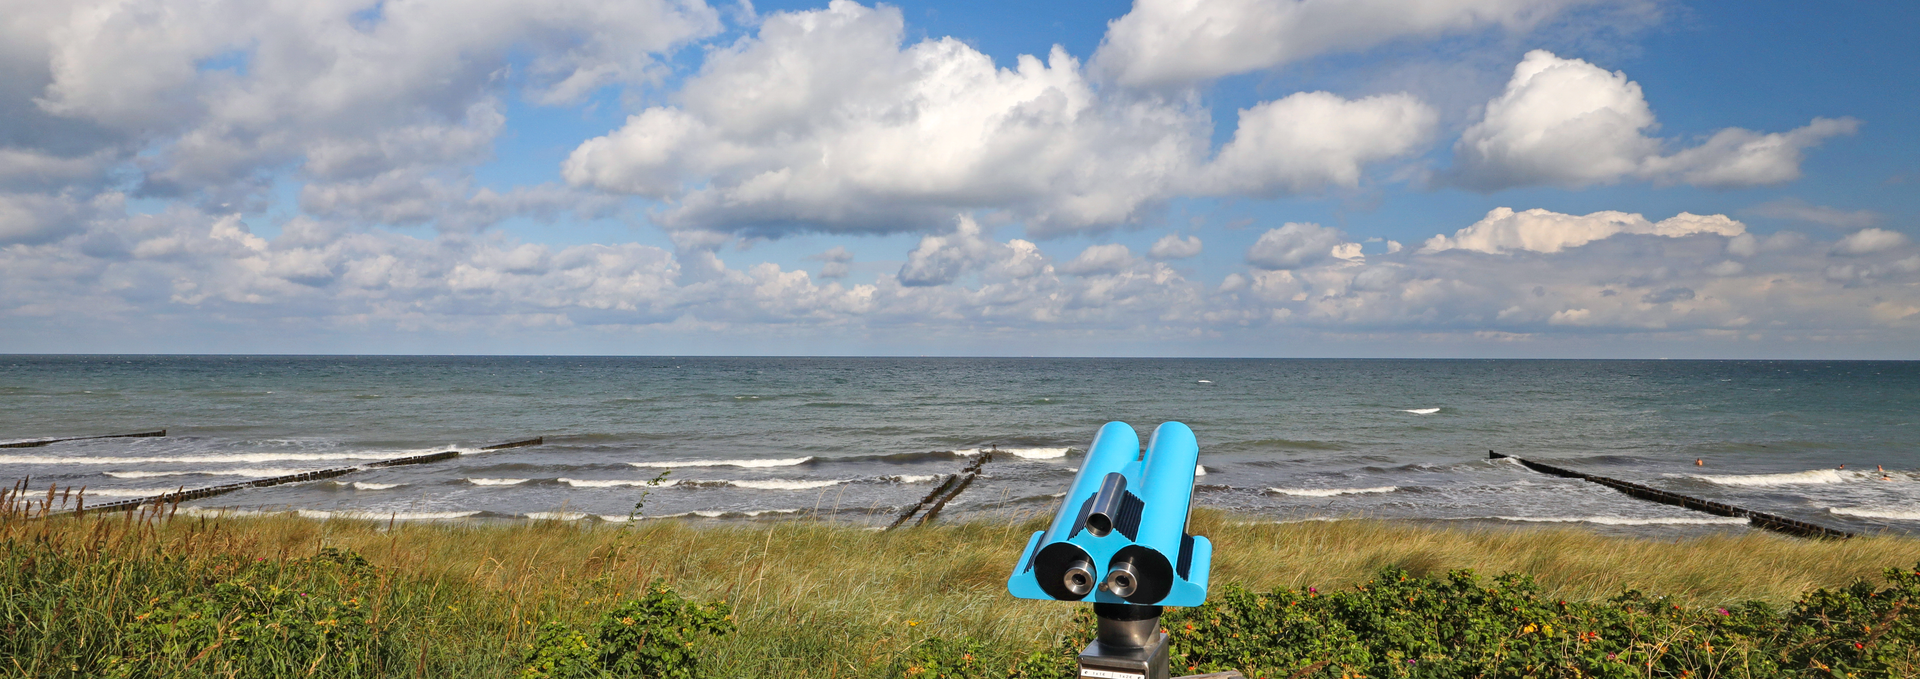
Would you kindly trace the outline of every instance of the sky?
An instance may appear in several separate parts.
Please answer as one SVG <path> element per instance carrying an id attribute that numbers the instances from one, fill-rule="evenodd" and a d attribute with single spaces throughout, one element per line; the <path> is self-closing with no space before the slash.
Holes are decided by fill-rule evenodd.
<path id="1" fill-rule="evenodd" d="M 678 0 L 0 0 L 0 353 L 136 353 L 1726 358 L 1920 358 L 1920 56 L 1915 3 L 1672 2 L 1665 0 L 1176 0 L 863 4 Z"/>

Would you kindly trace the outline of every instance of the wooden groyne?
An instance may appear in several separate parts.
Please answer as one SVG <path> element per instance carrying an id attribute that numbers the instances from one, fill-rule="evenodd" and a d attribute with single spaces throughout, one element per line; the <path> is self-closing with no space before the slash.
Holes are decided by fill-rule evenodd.
<path id="1" fill-rule="evenodd" d="M 139 506 L 158 503 L 169 504 L 215 496 L 243 489 L 264 487 L 301 482 L 327 479 L 358 471 L 362 467 L 342 467 L 212 486 L 147 497 L 117 501 L 84 507 L 75 511 L 109 511 L 131 509 Z"/>
<path id="2" fill-rule="evenodd" d="M 152 431 L 133 433 L 45 439 L 4 443 L 0 443 L 0 448 L 28 448 L 45 446 L 54 443 L 71 441 L 120 438 L 166 437 L 166 429 Z"/>
<path id="3" fill-rule="evenodd" d="M 148 504 L 176 504 L 183 501 L 201 499 L 241 490 L 328 479 L 363 470 L 429 463 L 451 459 L 462 455 L 458 450 L 440 452 L 372 462 L 368 464 L 319 470 L 192 489 L 184 489 L 171 493 L 86 506 L 76 507 L 75 512 L 129 510 Z M 543 436 L 535 438 L 483 447 L 479 450 L 492 450 L 539 445 L 543 443 Z"/>
<path id="4" fill-rule="evenodd" d="M 1489 459 L 1511 459 L 1535 471 L 1555 476 L 1579 479 L 1609 487 L 1636 498 L 1726 517 L 1746 518 L 1755 527 L 1805 538 L 1842 539 L 1856 537 L 1852 533 L 1778 515 L 1746 509 L 1722 503 L 1695 498 L 1635 483 L 1584 473 L 1501 454 L 1489 450 Z"/>
<path id="5" fill-rule="evenodd" d="M 947 475 L 943 482 L 915 504 L 908 507 L 886 530 L 891 530 L 905 524 L 923 509 L 927 510 L 914 525 L 923 525 L 935 519 L 944 506 L 963 492 L 976 480 L 985 464 L 989 462 L 997 452 L 997 445 L 988 450 L 981 452 L 978 458 L 958 473 Z"/>
<path id="6" fill-rule="evenodd" d="M 495 450 L 542 445 L 544 442 L 544 437 L 533 438 L 488 446 L 482 447 L 481 450 Z"/>

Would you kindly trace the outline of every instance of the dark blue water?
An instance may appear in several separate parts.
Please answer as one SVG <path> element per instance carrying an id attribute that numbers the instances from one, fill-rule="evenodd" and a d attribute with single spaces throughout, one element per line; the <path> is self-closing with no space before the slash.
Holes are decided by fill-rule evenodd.
<path id="1" fill-rule="evenodd" d="M 1007 451 L 949 512 L 1049 512 L 1096 428 L 1110 419 L 1130 422 L 1145 436 L 1162 420 L 1186 421 L 1202 441 L 1199 502 L 1277 521 L 1358 516 L 1515 523 L 1571 522 L 1633 530 L 1686 526 L 1743 531 L 1730 520 L 1647 503 L 1589 484 L 1544 476 L 1485 457 L 1494 450 L 1854 530 L 1920 530 L 1920 362 L 769 358 L 0 356 L 0 441 L 168 429 L 167 438 L 95 440 L 0 451 L 0 474 L 86 489 L 93 502 L 449 449 L 466 452 L 454 461 L 363 471 L 329 481 L 244 491 L 192 503 L 199 508 L 393 516 L 401 518 L 555 516 L 624 520 L 645 490 L 644 516 L 778 516 L 801 512 L 872 522 L 925 495 L 936 475 L 954 472 L 981 448 Z M 481 445 L 544 435 L 541 447 L 480 453 Z M 665 470 L 670 485 L 640 486 Z"/>

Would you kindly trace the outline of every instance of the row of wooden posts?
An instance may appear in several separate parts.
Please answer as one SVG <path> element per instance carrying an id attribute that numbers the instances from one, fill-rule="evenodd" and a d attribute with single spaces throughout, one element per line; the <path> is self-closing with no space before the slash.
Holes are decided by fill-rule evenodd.
<path id="1" fill-rule="evenodd" d="M 181 488 L 174 492 L 91 505 L 85 503 L 86 488 L 82 486 L 76 494 L 71 486 L 63 490 L 56 484 L 51 484 L 43 500 L 31 489 L 31 477 L 16 482 L 10 490 L 0 492 L 0 512 L 16 517 L 41 518 L 51 514 L 70 511 L 76 515 L 91 511 L 128 511 L 146 505 L 160 506 L 170 504 L 177 507 L 180 502 L 211 497 L 239 490 L 326 479 L 340 476 L 360 470 L 437 462 L 460 456 L 459 451 L 445 451 L 374 462 L 363 465 L 326 469 L 191 489 Z M 165 436 L 165 430 L 135 434 L 51 439 L 13 444 L 0 444 L 0 447 L 34 447 L 54 442 L 108 438 Z M 481 447 L 482 451 L 542 445 L 544 436 Z"/>

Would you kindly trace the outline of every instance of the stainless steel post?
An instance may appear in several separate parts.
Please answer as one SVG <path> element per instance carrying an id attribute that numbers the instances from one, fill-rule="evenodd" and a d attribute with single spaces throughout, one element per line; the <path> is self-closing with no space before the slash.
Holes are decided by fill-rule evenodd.
<path id="1" fill-rule="evenodd" d="M 1169 637 L 1160 631 L 1159 620 L 1162 610 L 1160 606 L 1094 603 L 1094 610 L 1097 617 L 1096 637 L 1079 656 L 1080 671 L 1078 676 L 1087 679 L 1169 679 Z"/>

